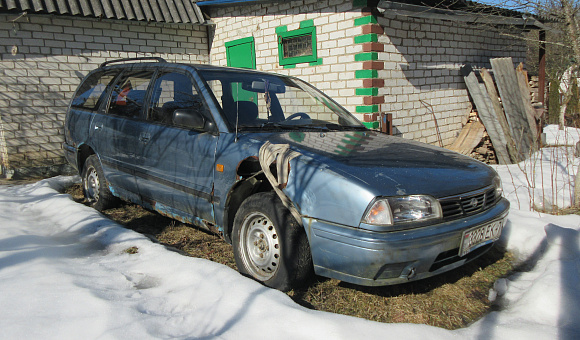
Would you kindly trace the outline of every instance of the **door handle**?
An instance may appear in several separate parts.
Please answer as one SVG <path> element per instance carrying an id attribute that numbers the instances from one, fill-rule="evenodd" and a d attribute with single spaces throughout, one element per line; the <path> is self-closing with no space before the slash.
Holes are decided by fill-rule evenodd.
<path id="1" fill-rule="evenodd" d="M 101 124 L 95 124 L 94 128 L 95 130 L 99 130 L 102 129 L 103 125 Z"/>
<path id="2" fill-rule="evenodd" d="M 140 135 L 139 140 L 144 143 L 148 143 L 149 142 L 151 138 L 149 133 L 143 132 Z"/>

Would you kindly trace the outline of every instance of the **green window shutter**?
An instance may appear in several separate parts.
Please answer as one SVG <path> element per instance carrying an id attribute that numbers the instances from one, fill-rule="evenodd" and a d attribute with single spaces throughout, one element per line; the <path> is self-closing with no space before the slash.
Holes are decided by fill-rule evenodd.
<path id="1" fill-rule="evenodd" d="M 252 69 L 256 69 L 255 44 L 253 37 L 248 37 L 224 43 L 225 44 L 227 61 L 227 66 Z"/>

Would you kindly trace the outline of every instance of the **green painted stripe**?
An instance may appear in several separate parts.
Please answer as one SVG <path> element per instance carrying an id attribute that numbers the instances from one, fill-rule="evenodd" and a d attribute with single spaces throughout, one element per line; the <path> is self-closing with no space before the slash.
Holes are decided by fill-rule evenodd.
<path id="1" fill-rule="evenodd" d="M 361 139 L 359 136 L 354 136 L 351 134 L 345 134 L 345 138 L 346 137 L 352 140 L 357 140 L 357 141 Z"/>
<path id="2" fill-rule="evenodd" d="M 379 89 L 376 87 L 372 87 L 374 88 L 362 88 L 356 89 L 356 95 L 367 96 L 378 96 Z"/>
<path id="3" fill-rule="evenodd" d="M 342 142 L 353 146 L 357 146 L 361 144 L 356 142 L 355 141 L 343 139 L 343 140 L 340 141 Z"/>
<path id="4" fill-rule="evenodd" d="M 322 58 L 318 58 L 317 61 L 309 63 L 310 66 L 315 66 L 324 64 L 323 63 L 323 62 Z"/>
<path id="5" fill-rule="evenodd" d="M 335 150 L 334 152 L 340 155 L 344 156 L 348 156 L 349 154 L 344 152 L 340 150 Z"/>
<path id="6" fill-rule="evenodd" d="M 356 108 L 356 112 L 359 113 L 374 113 L 379 112 L 379 105 L 369 105 L 365 106 L 357 106 Z"/>
<path id="7" fill-rule="evenodd" d="M 284 65 L 283 68 L 285 69 L 289 69 L 294 68 L 297 66 L 294 64 L 290 65 Z"/>
<path id="8" fill-rule="evenodd" d="M 374 42 L 378 42 L 378 35 L 375 33 L 371 33 L 367 34 L 361 35 L 354 37 L 354 42 L 358 44 L 363 43 Z"/>
<path id="9" fill-rule="evenodd" d="M 277 34 L 283 33 L 287 32 L 287 26 L 285 25 L 286 26 L 282 26 L 276 27 L 275 31 L 276 33 Z"/>
<path id="10" fill-rule="evenodd" d="M 360 53 L 355 55 L 355 61 L 365 61 L 378 60 L 378 52 L 369 52 L 367 53 Z"/>
<path id="11" fill-rule="evenodd" d="M 363 122 L 363 123 L 367 128 L 372 129 L 377 129 L 381 126 L 380 125 L 378 121 L 373 121 L 375 122 Z"/>
<path id="12" fill-rule="evenodd" d="M 345 137 L 359 141 L 365 137 L 364 134 L 362 134 L 357 132 L 356 131 L 354 136 L 350 134 L 345 134 Z"/>
<path id="13" fill-rule="evenodd" d="M 300 28 L 313 27 L 314 27 L 314 23 L 312 19 L 308 20 L 305 20 L 300 22 Z"/>
<path id="14" fill-rule="evenodd" d="M 378 78 L 378 70 L 358 70 L 354 72 L 357 79 L 363 79 L 374 78 Z"/>
<path id="15" fill-rule="evenodd" d="M 359 26 L 369 24 L 378 24 L 377 19 L 375 16 L 371 15 L 363 17 L 354 20 L 354 24 L 355 26 Z"/>

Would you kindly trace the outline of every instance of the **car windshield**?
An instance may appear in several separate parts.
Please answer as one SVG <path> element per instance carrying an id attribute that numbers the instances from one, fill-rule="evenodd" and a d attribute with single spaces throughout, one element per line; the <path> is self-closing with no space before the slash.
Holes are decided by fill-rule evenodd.
<path id="1" fill-rule="evenodd" d="M 232 129 L 253 131 L 271 129 L 301 129 L 306 128 L 330 130 L 353 129 L 365 129 L 363 125 L 347 111 L 327 96 L 309 84 L 296 78 L 280 76 L 273 74 L 263 74 L 254 72 L 201 70 L 200 74 L 208 84 L 228 123 Z"/>

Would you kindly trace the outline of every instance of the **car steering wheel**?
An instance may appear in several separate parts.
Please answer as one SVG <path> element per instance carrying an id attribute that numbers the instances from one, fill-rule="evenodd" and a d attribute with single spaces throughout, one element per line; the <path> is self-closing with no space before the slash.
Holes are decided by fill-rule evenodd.
<path id="1" fill-rule="evenodd" d="M 298 112 L 291 115 L 285 119 L 284 120 L 284 121 L 288 121 L 293 119 L 299 117 L 299 119 L 310 119 L 310 116 L 307 114 L 303 112 Z"/>

